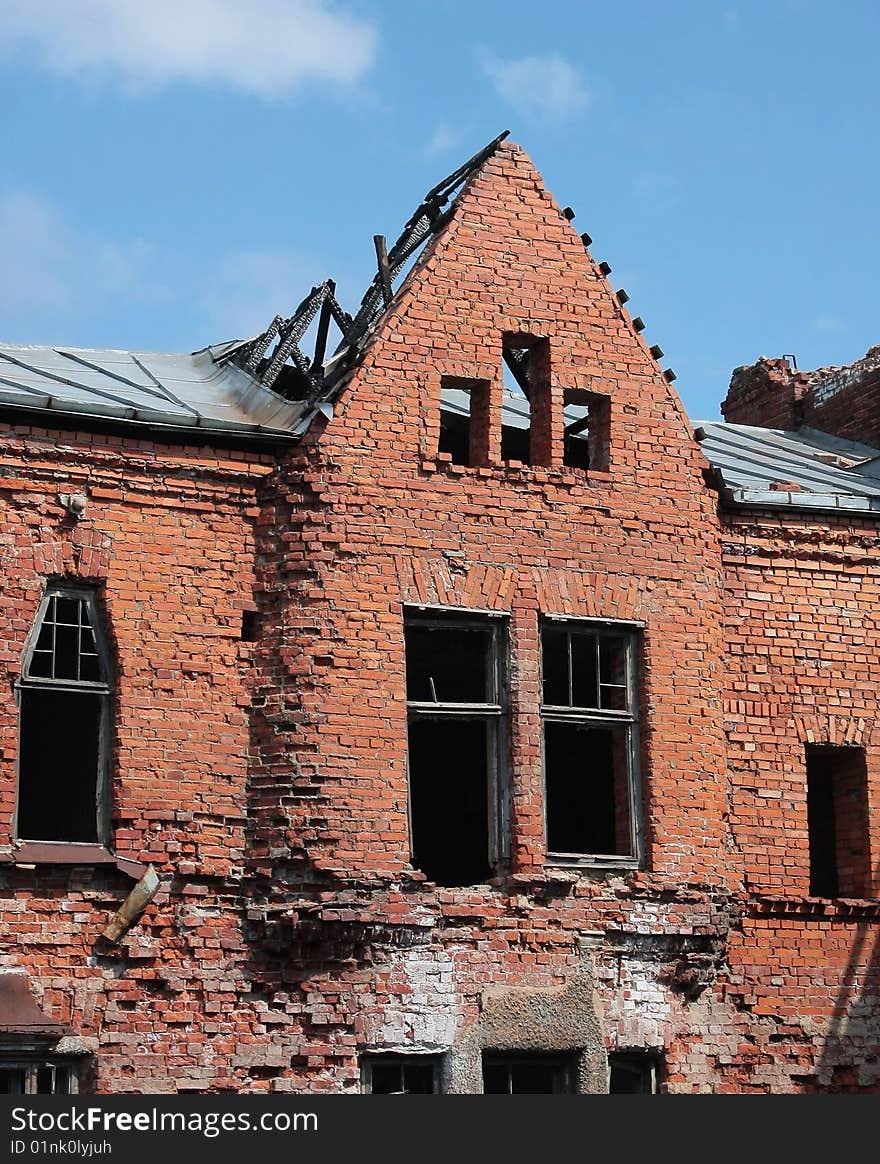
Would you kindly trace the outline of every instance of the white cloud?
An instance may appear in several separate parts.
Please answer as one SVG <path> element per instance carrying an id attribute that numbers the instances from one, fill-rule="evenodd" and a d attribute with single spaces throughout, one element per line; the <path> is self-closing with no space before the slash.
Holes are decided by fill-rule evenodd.
<path id="1" fill-rule="evenodd" d="M 426 157 L 433 157 L 447 153 L 461 141 L 462 137 L 461 131 L 452 129 L 448 124 L 442 123 L 436 127 L 424 146 L 423 152 Z"/>
<path id="2" fill-rule="evenodd" d="M 498 95 L 512 107 L 524 115 L 549 120 L 559 120 L 577 113 L 586 108 L 592 98 L 577 70 L 567 61 L 556 55 L 544 55 L 505 61 L 488 56 L 482 62 L 484 70 L 491 80 Z"/>
<path id="3" fill-rule="evenodd" d="M 327 277 L 317 262 L 304 260 L 285 252 L 253 250 L 233 253 L 222 258 L 216 268 L 206 273 L 204 288 L 198 300 L 199 324 L 210 337 L 209 342 L 246 338 L 262 331 L 269 325 L 276 314 L 290 316 L 310 287 Z"/>
<path id="4" fill-rule="evenodd" d="M 71 230 L 50 202 L 29 192 L 13 192 L 0 196 L 0 253 L 4 258 L 0 271 L 0 325 L 7 338 L 17 338 L 11 332 L 37 318 L 76 318 L 119 298 L 140 304 L 154 302 L 165 294 L 149 278 L 152 250 L 142 239 L 120 244 L 79 234 Z"/>
<path id="5" fill-rule="evenodd" d="M 225 85 L 267 98 L 284 95 L 307 81 L 355 82 L 373 62 L 376 38 L 375 28 L 322 0 L 9 0 L 0 0 L 0 43 L 8 51 L 17 46 L 36 51 L 48 67 L 60 74 L 91 77 L 96 72 L 140 86 L 156 86 L 180 81 Z"/>
<path id="6" fill-rule="evenodd" d="M 847 330 L 847 325 L 846 321 L 835 316 L 825 314 L 816 318 L 813 323 L 814 328 L 817 332 L 824 333 L 838 333 Z"/>

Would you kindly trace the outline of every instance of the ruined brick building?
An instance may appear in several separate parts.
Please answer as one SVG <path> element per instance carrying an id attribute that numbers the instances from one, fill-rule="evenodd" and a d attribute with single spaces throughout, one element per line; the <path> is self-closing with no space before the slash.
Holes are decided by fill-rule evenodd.
<path id="1" fill-rule="evenodd" d="M 342 310 L 328 281 L 258 338 L 182 355 L 0 346 L 0 454 L 3 696 L 0 702 L 0 1090 L 136 1092 L 826 1091 L 878 1089 L 877 873 L 880 839 L 876 662 L 880 649 L 880 352 L 850 367 L 803 374 L 783 358 L 736 370 L 721 422 L 693 430 L 641 330 L 522 150 L 499 139 L 430 193 L 391 248 L 377 235 L 378 273 L 355 317 Z"/>

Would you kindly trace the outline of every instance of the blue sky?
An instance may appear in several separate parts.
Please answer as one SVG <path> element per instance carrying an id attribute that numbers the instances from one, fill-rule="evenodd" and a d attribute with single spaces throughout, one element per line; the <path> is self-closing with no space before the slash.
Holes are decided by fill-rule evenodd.
<path id="1" fill-rule="evenodd" d="M 676 386 L 693 418 L 715 416 L 733 367 L 762 355 L 795 354 L 801 368 L 852 361 L 880 339 L 876 286 L 880 268 L 877 58 L 880 11 L 875 0 L 665 1 L 523 3 L 518 0 L 385 0 L 0 0 L 0 340 L 183 351 L 258 330 L 277 312 L 289 314 L 312 283 L 331 275 L 352 311 L 374 270 L 373 233 L 394 237 L 426 190 L 504 128 L 530 153 L 560 204 L 575 208 L 577 229 L 593 235 L 593 255 L 612 264 L 613 277 L 679 377 Z"/>

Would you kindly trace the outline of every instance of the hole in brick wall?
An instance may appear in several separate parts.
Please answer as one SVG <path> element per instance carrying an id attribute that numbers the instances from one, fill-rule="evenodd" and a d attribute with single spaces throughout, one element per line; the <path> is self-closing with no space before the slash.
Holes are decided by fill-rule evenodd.
<path id="1" fill-rule="evenodd" d="M 241 640 L 247 642 L 254 642 L 258 640 L 259 636 L 259 620 L 258 611 L 246 610 L 242 612 L 241 627 Z"/>
<path id="2" fill-rule="evenodd" d="M 483 1094 L 561 1094 L 573 1091 L 573 1066 L 570 1056 L 523 1054 L 500 1055 L 487 1053 L 482 1058 Z"/>
<path id="3" fill-rule="evenodd" d="M 562 857 L 604 856 L 636 858 L 635 797 L 633 737 L 635 722 L 634 634 L 609 628 L 591 629 L 589 625 L 548 622 L 542 626 L 543 733 L 544 743 L 545 810 L 548 853 Z"/>
<path id="4" fill-rule="evenodd" d="M 630 1051 L 628 1052 L 613 1052 L 609 1054 L 609 1094 L 656 1094 L 658 1086 L 658 1057 L 650 1052 Z"/>
<path id="5" fill-rule="evenodd" d="M 810 894 L 823 897 L 863 897 L 868 892 L 870 880 L 867 805 L 867 774 L 864 748 L 858 747 L 841 747 L 826 745 L 806 745 L 807 795 L 810 872 Z"/>
<path id="6" fill-rule="evenodd" d="M 564 465 L 584 470 L 606 468 L 609 460 L 609 401 L 607 397 L 579 389 L 566 389 L 564 395 Z"/>
<path id="7" fill-rule="evenodd" d="M 488 451 L 488 419 L 489 385 L 487 381 L 444 376 L 441 380 L 440 429 L 438 452 L 448 454 L 454 464 L 465 466 L 480 465 L 486 463 Z"/>
<path id="8" fill-rule="evenodd" d="M 549 391 L 549 344 L 547 340 L 524 335 L 507 333 L 502 337 L 503 403 L 501 455 L 503 461 L 518 461 L 528 465 L 549 464 L 545 418 L 547 395 Z"/>
<path id="9" fill-rule="evenodd" d="M 405 628 L 409 733 L 408 758 L 412 864 L 440 885 L 461 886 L 484 882 L 492 874 L 493 851 L 498 835 L 498 787 L 499 723 L 502 716 L 498 620 L 408 613 Z"/>

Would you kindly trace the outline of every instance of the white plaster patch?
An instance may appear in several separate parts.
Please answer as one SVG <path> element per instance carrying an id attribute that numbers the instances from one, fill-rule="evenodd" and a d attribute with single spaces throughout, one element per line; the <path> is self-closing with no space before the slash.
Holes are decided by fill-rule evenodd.
<path id="1" fill-rule="evenodd" d="M 363 1001 L 372 1008 L 360 1016 L 367 1047 L 415 1051 L 443 1049 L 452 1045 L 459 1030 L 459 1000 L 455 985 L 455 963 L 451 955 L 445 951 L 408 950 L 397 953 L 388 966 L 388 979 L 394 988 L 393 997 L 379 1008 L 370 996 Z"/>

